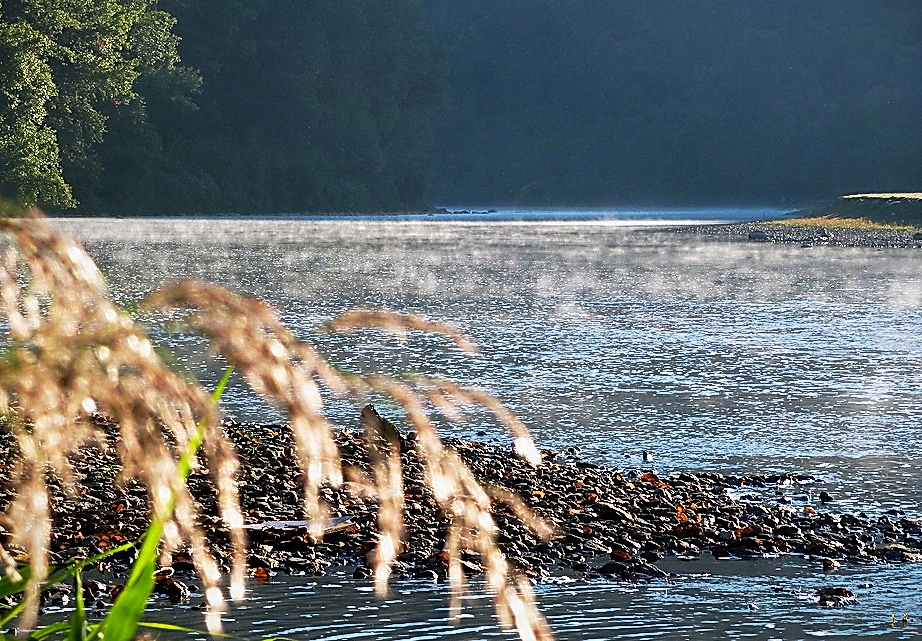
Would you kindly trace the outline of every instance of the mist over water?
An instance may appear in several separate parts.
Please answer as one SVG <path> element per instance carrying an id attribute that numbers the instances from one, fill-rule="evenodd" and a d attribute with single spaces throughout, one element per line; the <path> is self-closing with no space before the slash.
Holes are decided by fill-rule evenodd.
<path id="1" fill-rule="evenodd" d="M 659 225 L 585 216 L 570 220 L 476 219 L 230 219 L 58 220 L 58 226 L 82 239 L 106 276 L 116 301 L 129 304 L 170 278 L 204 278 L 268 300 L 298 337 L 313 341 L 336 363 L 350 370 L 427 373 L 488 390 L 514 409 L 533 431 L 541 448 L 580 447 L 584 459 L 621 468 L 638 468 L 642 449 L 654 451 L 659 473 L 706 469 L 728 473 L 797 472 L 821 477 L 840 511 L 903 509 L 911 516 L 920 515 L 922 476 L 916 451 L 922 433 L 919 416 L 922 400 L 922 274 L 919 251 L 786 246 L 696 236 Z M 922 571 L 914 567 L 851 569 L 830 580 L 804 560 L 787 560 L 753 564 L 734 563 L 688 564 L 675 587 L 544 586 L 538 592 L 561 639 L 601 639 L 638 627 L 637 638 L 803 638 L 817 636 L 909 638 L 919 627 L 888 628 L 890 613 L 918 612 Z M 357 305 L 412 311 L 452 323 L 483 349 L 478 355 L 462 354 L 437 338 L 415 335 L 397 338 L 374 331 L 339 337 L 319 331 L 322 321 Z M 829 582 L 889 584 L 892 592 L 869 590 L 857 607 L 832 614 L 769 589 L 774 584 L 818 587 Z M 206 355 L 200 338 L 157 330 L 154 338 L 178 351 L 184 364 L 208 385 L 217 379 L 224 365 Z M 227 413 L 241 420 L 282 420 L 237 381 L 223 401 Z M 447 434 L 506 443 L 509 438 L 483 413 L 472 413 L 466 423 L 444 427 Z M 319 579 L 315 588 L 343 608 L 382 607 L 350 580 L 330 589 Z M 376 628 L 379 638 L 441 638 L 442 632 L 426 631 L 392 618 Z M 440 587 L 404 587 L 411 620 L 418 621 L 419 604 L 444 598 Z M 341 427 L 357 426 L 357 403 L 329 398 L 330 416 Z M 454 630 L 460 639 L 491 637 L 489 615 L 481 613 Z M 291 589 L 259 586 L 256 599 L 284 599 Z M 305 638 L 356 638 L 312 631 Z M 445 612 L 433 612 L 432 626 L 440 626 Z M 750 610 L 743 594 L 757 601 L 758 610 Z M 693 578 L 703 572 L 728 576 Z"/>

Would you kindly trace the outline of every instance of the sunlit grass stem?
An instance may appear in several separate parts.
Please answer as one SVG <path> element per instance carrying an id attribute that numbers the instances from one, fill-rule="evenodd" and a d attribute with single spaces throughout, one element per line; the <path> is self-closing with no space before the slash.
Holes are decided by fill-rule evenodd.
<path id="1" fill-rule="evenodd" d="M 10 424 L 21 453 L 16 495 L 5 517 L 14 542 L 30 556 L 30 572 L 19 578 L 6 553 L 6 582 L 17 580 L 26 597 L 15 610 L 23 627 L 30 630 L 36 622 L 38 596 L 48 572 L 47 556 L 51 527 L 46 471 L 55 471 L 70 488 L 76 480 L 68 457 L 90 443 L 106 448 L 106 436 L 87 418 L 98 410 L 117 426 L 123 476 L 140 480 L 148 487 L 152 518 L 125 587 L 105 621 L 88 628 L 77 624 L 86 616 L 81 604 L 71 623 L 72 633 L 84 641 L 128 641 L 134 635 L 153 588 L 157 561 L 181 544 L 188 545 L 204 587 L 211 630 L 217 631 L 225 599 L 218 585 L 220 572 L 197 521 L 197 509 L 186 482 L 200 449 L 216 490 L 219 513 L 225 524 L 232 544 L 231 597 L 242 597 L 246 543 L 235 478 L 240 462 L 221 426 L 215 400 L 227 383 L 228 372 L 212 396 L 165 366 L 144 331 L 110 300 L 96 266 L 83 250 L 34 212 L 27 218 L 0 219 L 0 228 L 14 243 L 0 269 L 0 308 L 9 322 L 11 346 L 0 366 L 0 394 L 16 417 Z M 500 622 L 516 628 L 522 640 L 553 638 L 526 582 L 508 565 L 497 544 L 498 529 L 491 514 L 493 501 L 508 503 L 521 518 L 546 534 L 520 501 L 485 490 L 458 456 L 444 447 L 426 408 L 429 401 L 450 418 L 459 414 L 459 406 L 472 404 L 487 408 L 512 432 L 517 453 L 535 466 L 541 459 L 527 428 L 491 395 L 433 379 L 345 376 L 323 358 L 312 345 L 296 339 L 267 304 L 200 281 L 181 281 L 158 289 L 139 309 L 182 317 L 189 328 L 204 335 L 256 391 L 287 413 L 304 482 L 304 514 L 315 522 L 316 535 L 327 509 L 318 496 L 321 485 L 342 486 L 343 476 L 338 449 L 324 413 L 321 388 L 360 399 L 370 392 L 387 394 L 403 407 L 425 464 L 425 476 L 437 502 L 450 519 L 446 563 L 456 603 L 465 582 L 459 559 L 464 550 L 480 555 Z M 380 502 L 379 548 L 372 557 L 374 573 L 381 588 L 402 544 L 403 479 L 396 451 L 380 450 L 373 479 L 357 481 Z M 336 332 L 372 327 L 395 332 L 423 331 L 442 335 L 463 350 L 477 349 L 452 327 L 416 315 L 377 310 L 349 311 L 328 324 Z M 54 623 L 32 638 L 42 638 L 56 628 Z M 388 430 L 376 429 L 388 441 Z"/>

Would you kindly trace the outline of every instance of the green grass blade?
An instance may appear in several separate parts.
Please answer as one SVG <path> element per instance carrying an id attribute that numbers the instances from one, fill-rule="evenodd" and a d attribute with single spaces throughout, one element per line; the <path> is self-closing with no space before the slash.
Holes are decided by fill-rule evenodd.
<path id="1" fill-rule="evenodd" d="M 217 386 L 211 396 L 211 401 L 216 404 L 220 399 L 223 394 L 231 376 L 234 371 L 234 366 L 230 365 L 225 371 Z"/>
<path id="2" fill-rule="evenodd" d="M 39 628 L 28 636 L 28 640 L 31 641 L 44 641 L 43 640 L 63 632 L 67 632 L 70 628 L 70 622 L 59 622 Z"/>
<path id="3" fill-rule="evenodd" d="M 181 632 L 204 635 L 215 636 L 221 638 L 236 638 L 232 636 L 224 634 L 211 635 L 210 633 L 195 629 L 173 624 L 154 622 L 140 622 L 137 627 L 160 630 Z"/>
<path id="4" fill-rule="evenodd" d="M 141 538 L 121 545 L 107 550 L 85 559 L 76 560 L 75 563 L 81 570 L 85 567 L 96 563 L 107 558 L 136 546 L 141 542 Z"/>
<path id="5" fill-rule="evenodd" d="M 10 596 L 21 593 L 25 588 L 31 575 L 31 566 L 24 566 L 17 568 L 21 577 L 21 581 L 16 581 L 12 578 L 8 576 L 0 577 L 0 598 L 4 598 Z"/>
<path id="6" fill-rule="evenodd" d="M 160 541 L 163 533 L 163 521 L 155 516 L 145 535 L 143 544 L 123 590 L 116 600 L 111 610 L 104 620 L 95 626 L 87 641 L 103 638 L 107 641 L 131 641 L 134 637 L 137 626 L 146 607 L 155 584 L 154 576 Z"/>
<path id="7" fill-rule="evenodd" d="M 132 641 L 155 584 L 154 575 L 159 554 L 159 546 L 167 517 L 155 513 L 144 537 L 143 543 L 123 591 L 104 620 L 94 627 L 86 641 L 95 641 L 100 638 L 106 641 Z M 204 438 L 205 430 L 205 418 L 198 422 L 196 431 L 190 440 L 177 465 L 177 473 L 184 482 L 191 469 L 193 459 Z M 233 371 L 233 367 L 228 367 L 211 397 L 212 402 L 217 403 L 224 391 Z"/>
<path id="8" fill-rule="evenodd" d="M 86 559 L 72 559 L 65 565 L 54 568 L 38 591 L 42 592 L 53 585 L 62 581 L 69 576 L 73 576 L 87 566 L 95 563 L 108 557 L 136 546 L 140 540 L 120 545 L 114 548 L 104 551 Z M 8 576 L 0 577 L 0 598 L 17 594 L 23 592 L 31 572 L 31 566 L 26 565 L 17 569 L 24 580 L 19 582 L 14 581 Z M 4 626 L 17 617 L 25 608 L 26 603 L 22 602 L 13 608 L 4 612 L 0 618 L 0 627 Z"/>
<path id="9" fill-rule="evenodd" d="M 68 641 L 84 641 L 87 635 L 88 628 L 87 623 L 85 606 L 83 597 L 82 566 L 77 568 L 77 570 L 74 575 L 75 587 L 75 609 L 71 617 L 70 629 L 67 637 Z"/>

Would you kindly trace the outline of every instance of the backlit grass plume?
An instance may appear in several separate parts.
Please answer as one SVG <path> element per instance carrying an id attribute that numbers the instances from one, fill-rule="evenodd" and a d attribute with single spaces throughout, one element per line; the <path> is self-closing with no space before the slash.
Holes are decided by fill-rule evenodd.
<path id="1" fill-rule="evenodd" d="M 0 219 L 0 229 L 13 241 L 0 268 L 0 302 L 9 327 L 9 343 L 0 368 L 0 389 L 12 417 L 9 422 L 21 453 L 13 482 L 19 490 L 4 518 L 15 544 L 23 549 L 33 569 L 25 597 L 32 606 L 27 609 L 20 624 L 29 629 L 35 622 L 36 589 L 47 573 L 47 550 L 50 534 L 48 490 L 45 483 L 46 471 L 55 471 L 73 489 L 70 457 L 89 443 L 106 448 L 106 438 L 86 418 L 98 410 L 120 425 L 119 453 L 125 477 L 141 480 L 148 488 L 153 513 L 163 519 L 166 550 L 185 540 L 191 543 L 211 608 L 221 609 L 223 601 L 216 586 L 221 574 L 195 524 L 195 508 L 182 476 L 177 469 L 178 453 L 184 449 L 200 421 L 206 430 L 204 449 L 219 489 L 226 518 L 234 519 L 237 495 L 232 491 L 236 462 L 231 446 L 220 431 L 220 421 L 207 393 L 171 371 L 158 359 L 145 332 L 110 300 L 96 266 L 80 247 L 53 230 L 48 222 L 34 214 L 27 218 Z M 8 573 L 17 574 L 9 554 L 4 554 Z M 243 575 L 241 555 L 235 574 Z"/>
<path id="2" fill-rule="evenodd" d="M 37 590 L 48 571 L 47 552 L 51 531 L 46 473 L 51 470 L 74 487 L 69 457 L 89 445 L 108 448 L 107 438 L 86 418 L 100 412 L 119 424 L 119 451 L 124 477 L 140 480 L 148 488 L 153 518 L 164 522 L 163 554 L 183 543 L 191 547 L 212 614 L 224 609 L 218 568 L 197 525 L 197 509 L 185 484 L 189 454 L 200 440 L 205 462 L 217 489 L 220 514 L 229 530 L 234 551 L 230 585 L 233 598 L 243 597 L 245 542 L 235 478 L 240 463 L 224 433 L 214 404 L 204 390 L 171 371 L 160 361 L 144 331 L 110 300 L 98 270 L 85 252 L 35 213 L 26 218 L 0 219 L 0 229 L 13 241 L 0 268 L 0 303 L 9 327 L 8 347 L 0 364 L 0 391 L 21 456 L 14 481 L 18 493 L 2 519 L 12 534 L 9 549 L 0 548 L 7 575 L 17 574 L 16 556 L 28 558 L 32 569 L 26 596 L 30 604 L 19 624 L 27 628 L 35 625 Z M 184 281 L 164 286 L 146 301 L 145 308 L 178 317 L 210 341 L 258 392 L 287 413 L 304 481 L 304 513 L 319 523 L 325 511 L 318 492 L 323 485 L 339 486 L 344 482 L 339 454 L 323 409 L 321 389 L 362 397 L 371 391 L 387 393 L 401 405 L 417 435 L 416 446 L 426 466 L 426 478 L 450 524 L 444 556 L 456 601 L 464 582 L 460 562 L 462 549 L 479 554 L 501 623 L 516 627 L 522 639 L 548 639 L 552 635 L 534 604 L 529 583 L 513 574 L 497 545 L 497 528 L 490 513 L 494 503 L 504 503 L 544 536 L 549 532 L 511 493 L 483 488 L 458 456 L 444 448 L 426 408 L 434 407 L 451 419 L 470 403 L 485 407 L 512 431 L 518 454 L 536 465 L 541 459 L 525 426 L 492 396 L 438 380 L 342 375 L 310 345 L 297 340 L 268 305 L 199 281 Z M 363 413 L 362 422 L 371 460 L 372 479 L 353 472 L 349 489 L 378 498 L 378 548 L 371 556 L 377 585 L 382 591 L 403 544 L 403 485 L 396 428 L 380 416 Z M 347 331 L 370 327 L 400 332 L 425 331 L 443 335 L 464 350 L 475 348 L 454 329 L 414 315 L 364 310 L 348 312 L 328 325 L 332 330 Z"/>

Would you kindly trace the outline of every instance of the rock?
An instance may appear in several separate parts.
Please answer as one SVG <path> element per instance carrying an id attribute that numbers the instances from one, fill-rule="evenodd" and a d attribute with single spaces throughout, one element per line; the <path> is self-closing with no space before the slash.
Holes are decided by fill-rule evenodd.
<path id="1" fill-rule="evenodd" d="M 360 566 L 355 569 L 352 575 L 354 579 L 359 580 L 370 579 L 373 575 L 373 571 L 366 566 Z"/>
<path id="2" fill-rule="evenodd" d="M 598 574 L 609 576 L 615 578 L 621 578 L 625 576 L 628 567 L 623 563 L 615 561 L 609 561 L 597 569 Z"/>
<path id="3" fill-rule="evenodd" d="M 639 574 L 657 578 L 666 578 L 670 576 L 670 574 L 652 563 L 636 563 L 628 568 L 628 571 L 636 575 Z"/>
<path id="4" fill-rule="evenodd" d="M 156 576 L 155 579 L 154 593 L 162 596 L 166 596 L 171 602 L 176 603 L 188 600 L 190 591 L 188 587 L 183 583 L 175 580 L 170 576 Z"/>
<path id="5" fill-rule="evenodd" d="M 857 603 L 857 599 L 854 594 L 848 588 L 840 586 L 820 587 L 815 593 L 818 603 L 822 607 L 840 607 Z"/>
<path id="6" fill-rule="evenodd" d="M 66 606 L 70 601 L 73 595 L 73 587 L 64 583 L 57 583 L 50 586 L 39 594 L 41 606 L 45 607 L 49 606 L 62 607 Z"/>
<path id="7" fill-rule="evenodd" d="M 922 560 L 922 554 L 919 549 L 911 549 L 904 545 L 898 544 L 890 544 L 877 548 L 877 555 L 890 561 L 915 562 Z"/>
<path id="8" fill-rule="evenodd" d="M 749 232 L 748 237 L 748 241 L 765 242 L 770 240 L 769 236 L 764 230 L 756 229 Z"/>
<path id="9" fill-rule="evenodd" d="M 412 577 L 416 579 L 420 579 L 435 582 L 439 582 L 439 575 L 433 570 L 427 569 L 416 570 L 416 571 L 412 573 Z"/>
<path id="10" fill-rule="evenodd" d="M 784 552 L 812 555 L 831 562 L 884 560 L 891 563 L 922 559 L 922 521 L 897 513 L 873 515 L 825 512 L 832 497 L 821 493 L 822 508 L 794 508 L 774 503 L 779 490 L 817 481 L 811 477 L 786 474 L 731 476 L 705 472 L 684 472 L 670 476 L 618 470 L 545 452 L 543 465 L 535 468 L 511 454 L 510 447 L 445 437 L 444 445 L 467 463 L 476 479 L 512 492 L 561 533 L 559 538 L 544 543 L 501 501 L 492 507 L 500 546 L 510 564 L 535 581 L 553 572 L 574 573 L 632 581 L 662 578 L 662 571 L 653 564 L 665 554 L 689 556 L 711 553 L 715 558 L 758 557 Z M 320 490 L 332 517 L 352 515 L 345 528 L 316 541 L 302 528 L 250 529 L 250 572 L 262 569 L 268 577 L 277 568 L 296 575 L 323 574 L 330 565 L 353 568 L 356 579 L 372 578 L 367 559 L 377 544 L 377 501 L 350 493 L 348 487 L 324 487 Z M 58 490 L 54 500 L 53 560 L 59 564 L 76 555 L 87 557 L 142 534 L 149 514 L 143 488 L 113 484 L 117 468 L 105 455 L 75 472 L 90 480 L 83 495 L 71 500 Z M 302 518 L 302 482 L 287 426 L 227 423 L 225 427 L 241 455 L 241 508 L 247 521 L 288 523 Z M 381 427 L 374 447 L 398 450 L 404 470 L 405 546 L 394 569 L 394 577 L 444 578 L 447 568 L 444 552 L 449 521 L 424 483 L 425 466 L 416 451 L 417 435 Z M 203 507 L 202 524 L 224 567 L 229 564 L 229 536 L 224 522 L 217 516 L 217 504 L 208 474 L 203 471 L 190 477 L 191 494 Z M 345 464 L 368 475 L 371 470 L 365 434 L 343 430 L 333 432 Z M 173 598 L 186 598 L 175 577 L 194 568 L 186 551 L 178 550 L 172 554 L 172 570 L 163 571 L 158 591 Z M 106 560 L 100 571 L 125 572 L 137 552 L 131 549 Z M 484 572 L 479 556 L 465 553 L 461 560 L 467 575 Z M 99 425 L 117 439 L 117 426 Z M 112 470 L 109 477 L 99 477 L 100 469 Z M 0 461 L 10 453 L 0 449 Z"/>
<path id="11" fill-rule="evenodd" d="M 634 521 L 634 516 L 622 508 L 611 503 L 602 502 L 595 503 L 590 506 L 593 511 L 598 515 L 600 519 L 613 521 L 617 523 L 622 523 Z"/>
<path id="12" fill-rule="evenodd" d="M 89 579 L 83 579 L 83 587 L 87 596 L 92 600 L 96 600 L 107 595 L 108 591 L 108 586 L 100 581 Z"/>

